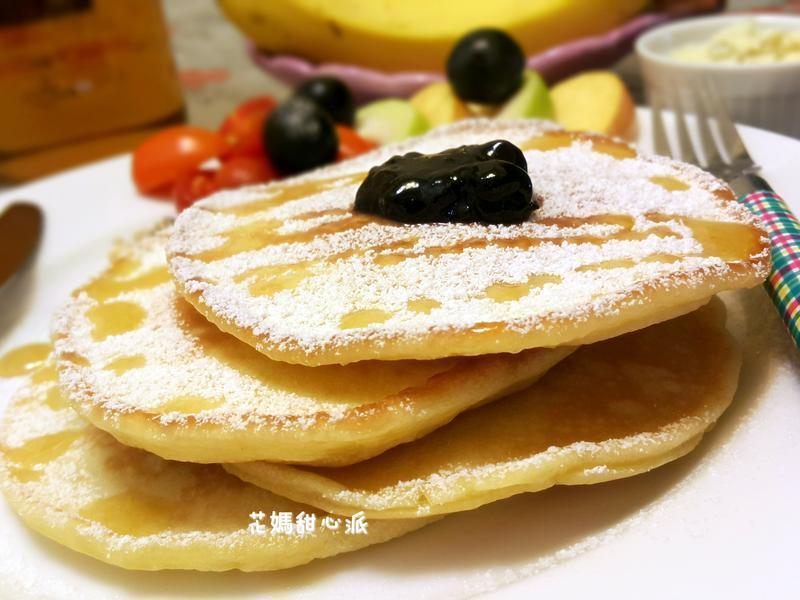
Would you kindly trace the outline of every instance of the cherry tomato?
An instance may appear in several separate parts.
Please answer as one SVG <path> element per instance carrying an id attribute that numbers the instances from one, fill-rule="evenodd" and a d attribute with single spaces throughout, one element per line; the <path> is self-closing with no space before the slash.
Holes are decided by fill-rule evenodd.
<path id="1" fill-rule="evenodd" d="M 239 105 L 225 120 L 218 131 L 228 145 L 228 149 L 224 155 L 228 156 L 249 155 L 255 156 L 264 154 L 262 138 L 262 131 L 265 120 L 278 103 L 271 97 L 263 96 L 248 100 Z"/>
<path id="2" fill-rule="evenodd" d="M 220 189 L 234 188 L 250 184 L 266 182 L 276 178 L 277 174 L 271 163 L 263 156 L 258 157 L 252 156 L 234 156 L 224 160 L 216 175 L 216 181 Z"/>
<path id="3" fill-rule="evenodd" d="M 190 206 L 196 201 L 220 190 L 237 188 L 244 185 L 267 182 L 277 177 L 275 169 L 265 157 L 241 156 L 235 156 L 223 160 L 219 169 L 196 169 L 178 179 L 173 188 L 172 195 L 177 209 L 181 211 Z"/>
<path id="4" fill-rule="evenodd" d="M 342 125 L 336 125 L 336 128 L 339 140 L 339 144 L 337 160 L 344 160 L 358 155 L 373 149 L 377 146 L 375 143 L 362 137 L 352 128 Z"/>
<path id="5" fill-rule="evenodd" d="M 137 189 L 144 194 L 153 193 L 162 190 L 196 168 L 208 159 L 219 156 L 226 148 L 226 144 L 218 133 L 192 126 L 181 125 L 168 128 L 146 139 L 133 153 L 132 175 Z"/>
<path id="6" fill-rule="evenodd" d="M 210 169 L 197 169 L 181 176 L 174 185 L 172 192 L 172 196 L 176 207 L 179 212 L 191 206 L 194 202 L 219 190 L 219 186 L 217 182 L 217 171 Z"/>

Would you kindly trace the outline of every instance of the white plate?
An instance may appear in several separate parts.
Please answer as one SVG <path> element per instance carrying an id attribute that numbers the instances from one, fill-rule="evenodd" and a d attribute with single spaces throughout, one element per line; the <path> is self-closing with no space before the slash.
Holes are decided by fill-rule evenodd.
<path id="1" fill-rule="evenodd" d="M 586 487 L 560 487 L 536 494 L 525 494 L 448 518 L 398 540 L 284 572 L 266 574 L 169 572 L 127 572 L 73 552 L 27 530 L 0 500 L 0 598 L 255 597 L 263 596 L 421 598 L 461 597 L 487 592 L 500 596 L 577 598 L 589 595 L 660 598 L 688 597 L 788 597 L 798 590 L 796 541 L 800 535 L 800 363 L 765 292 L 757 289 L 728 296 L 732 327 L 745 348 L 745 367 L 735 404 L 697 449 L 686 458 L 636 478 Z M 47 230 L 31 286 L 0 306 L 0 353 L 22 343 L 46 339 L 50 315 L 71 290 L 101 268 L 113 238 L 132 234 L 171 213 L 170 205 L 138 198 L 129 179 L 129 157 L 120 157 L 56 176 L 0 195 L 0 210 L 17 197 L 36 201 L 47 214 Z M 800 142 L 756 129 L 742 128 L 746 143 L 776 188 L 800 215 Z M 648 120 L 642 119 L 642 147 L 649 149 Z"/>

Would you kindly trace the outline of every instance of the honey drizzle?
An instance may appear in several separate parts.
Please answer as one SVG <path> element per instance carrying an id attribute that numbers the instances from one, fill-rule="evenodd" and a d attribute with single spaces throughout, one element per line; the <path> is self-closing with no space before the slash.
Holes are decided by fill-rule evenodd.
<path id="1" fill-rule="evenodd" d="M 550 151 L 568 147 L 577 141 L 587 141 L 591 143 L 593 152 L 606 154 L 618 159 L 636 158 L 636 150 L 627 144 L 609 139 L 602 136 L 580 132 L 572 132 L 556 131 L 545 133 L 521 143 L 519 147 L 524 151 L 529 150 Z"/>
<path id="2" fill-rule="evenodd" d="M 47 391 L 45 399 L 45 403 L 51 410 L 55 411 L 62 410 L 69 407 L 69 404 L 60 392 L 58 386 L 54 386 Z"/>
<path id="3" fill-rule="evenodd" d="M 91 299 L 101 302 L 106 301 L 128 291 L 150 289 L 170 281 L 170 276 L 166 267 L 159 267 L 151 270 L 137 277 L 131 278 L 122 278 L 132 269 L 136 269 L 132 265 L 132 261 L 120 261 L 120 263 L 111 268 L 106 276 L 95 280 L 77 291 L 87 293 Z"/>
<path id="4" fill-rule="evenodd" d="M 279 291 L 293 289 L 310 275 L 309 263 L 304 262 L 287 265 L 272 265 L 260 267 L 247 272 L 247 278 L 255 276 L 255 280 L 249 287 L 250 293 L 256 297 L 273 295 Z"/>
<path id="5" fill-rule="evenodd" d="M 652 176 L 650 181 L 668 191 L 684 191 L 690 189 L 690 185 L 676 178 L 669 176 Z"/>
<path id="6" fill-rule="evenodd" d="M 146 536 L 173 529 L 181 519 L 181 513 L 186 511 L 181 502 L 149 494 L 140 490 L 134 491 L 128 490 L 118 494 L 92 502 L 80 510 L 80 515 L 84 518 L 101 524 L 119 535 Z"/>
<path id="7" fill-rule="evenodd" d="M 557 284 L 561 283 L 563 279 L 559 275 L 541 274 L 531 275 L 525 283 L 516 284 L 510 283 L 499 283 L 488 286 L 484 291 L 484 296 L 496 302 L 506 302 L 518 300 L 526 296 L 535 289 L 540 288 L 550 283 Z"/>
<path id="8" fill-rule="evenodd" d="M 121 356 L 113 360 L 103 368 L 106 370 L 114 371 L 115 374 L 119 376 L 131 370 L 144 367 L 146 364 L 146 356 L 139 354 L 135 355 L 131 355 Z"/>
<path id="9" fill-rule="evenodd" d="M 680 235 L 665 225 L 658 225 L 642 231 L 631 231 L 635 219 L 628 215 L 607 214 L 583 218 L 567 217 L 553 217 L 539 220 L 539 224 L 564 228 L 577 228 L 586 224 L 618 226 L 621 230 L 608 236 L 591 236 L 583 235 L 568 237 L 561 236 L 532 238 L 527 236 L 503 239 L 470 238 L 452 246 L 429 246 L 417 252 L 411 252 L 418 242 L 416 237 L 373 247 L 349 250 L 315 261 L 258 267 L 237 275 L 234 281 L 239 282 L 255 278 L 249 289 L 254 296 L 271 295 L 283 290 L 293 289 L 311 274 L 313 264 L 330 263 L 339 260 L 374 252 L 373 263 L 382 266 L 389 266 L 420 256 L 440 256 L 448 254 L 456 254 L 468 249 L 482 249 L 489 246 L 527 250 L 545 243 L 601 245 L 611 240 L 624 241 L 642 241 L 654 236 L 662 238 L 675 237 Z M 717 224 L 713 222 L 701 222 L 674 216 L 653 214 L 647 216 L 652 223 L 679 222 L 692 229 L 698 227 L 703 223 Z M 681 259 L 677 257 L 662 258 L 657 262 L 674 262 Z M 584 266 L 577 270 L 599 269 L 604 267 Z M 396 253 L 397 250 L 410 250 L 403 253 Z M 617 266 L 633 266 L 626 263 Z M 749 227 L 731 224 L 735 227 Z"/>
<path id="10" fill-rule="evenodd" d="M 657 253 L 644 258 L 640 262 L 654 263 L 656 262 L 669 264 L 679 262 L 685 258 L 693 255 L 680 256 L 671 254 Z"/>
<path id="11" fill-rule="evenodd" d="M 763 234 L 758 228 L 745 224 L 730 222 L 718 222 L 680 216 L 660 215 L 647 215 L 651 221 L 656 222 L 676 221 L 690 229 L 693 237 L 703 248 L 702 257 L 716 256 L 729 263 L 745 261 L 760 252 L 762 248 L 761 238 Z"/>
<path id="12" fill-rule="evenodd" d="M 410 300 L 407 304 L 407 308 L 409 311 L 423 314 L 430 314 L 433 310 L 442 306 L 440 302 L 430 298 L 420 298 L 418 299 Z"/>
<path id="13" fill-rule="evenodd" d="M 303 281 L 312 275 L 312 265 L 317 264 L 330 264 L 338 260 L 364 255 L 368 253 L 376 253 L 413 248 L 417 242 L 417 238 L 410 238 L 377 246 L 351 250 L 337 253 L 316 261 L 306 261 L 295 263 L 268 265 L 253 268 L 234 276 L 234 280 L 237 284 L 250 279 L 256 279 L 249 285 L 250 292 L 255 296 L 268 296 L 284 290 L 294 289 Z M 378 265 L 396 264 L 409 257 L 403 255 L 383 254 L 376 254 L 373 260 Z"/>
<path id="14" fill-rule="evenodd" d="M 12 463 L 11 468 L 11 476 L 23 482 L 39 480 L 43 474 L 43 469 L 37 469 L 38 466 L 46 464 L 54 460 L 66 452 L 72 444 L 81 434 L 82 430 L 67 430 L 30 439 L 20 446 L 14 447 L 3 447 L 2 452 L 7 460 Z"/>
<path id="15" fill-rule="evenodd" d="M 62 352 L 59 356 L 59 360 L 70 362 L 78 366 L 83 367 L 89 367 L 91 363 L 87 358 L 75 352 L 68 351 L 66 352 Z"/>
<path id="16" fill-rule="evenodd" d="M 467 249 L 482 249 L 489 246 L 526 250 L 545 243 L 586 243 L 600 245 L 611 239 L 638 240 L 645 240 L 651 235 L 662 237 L 675 236 L 674 232 L 665 227 L 661 227 L 642 232 L 623 231 L 608 237 L 599 236 L 549 237 L 532 238 L 528 236 L 521 236 L 505 239 L 472 238 L 451 246 L 429 246 L 419 252 L 397 253 L 385 253 L 400 250 L 412 250 L 418 242 L 418 238 L 410 238 L 376 246 L 349 250 L 314 261 L 263 266 L 250 269 L 235 276 L 233 280 L 237 283 L 254 278 L 249 288 L 253 296 L 269 296 L 284 290 L 294 289 L 304 280 L 311 275 L 311 267 L 314 263 L 321 264 L 329 264 L 339 260 L 374 252 L 373 262 L 380 266 L 389 266 L 420 256 L 439 256 L 459 253 Z M 555 225 L 565 228 L 576 228 L 586 223 L 617 226 L 627 231 L 634 225 L 634 219 L 626 215 L 613 215 L 609 214 L 586 218 L 547 218 L 540 222 L 545 225 Z"/>
<path id="17" fill-rule="evenodd" d="M 223 404 L 224 400 L 220 398 L 209 398 L 192 395 L 183 395 L 172 398 L 158 407 L 160 413 L 176 412 L 183 413 L 196 413 L 217 408 Z"/>
<path id="18" fill-rule="evenodd" d="M 342 316 L 339 327 L 344 330 L 348 329 L 363 328 L 373 324 L 380 324 L 391 318 L 392 314 L 386 311 L 378 309 L 360 309 L 348 313 Z"/>
<path id="19" fill-rule="evenodd" d="M 419 256 L 440 256 L 460 253 L 468 249 L 482 249 L 490 246 L 527 250 L 546 243 L 602 245 L 609 241 L 642 241 L 654 236 L 662 238 L 679 237 L 678 233 L 666 225 L 657 225 L 641 231 L 632 231 L 635 219 L 628 215 L 607 214 L 583 218 L 567 217 L 552 217 L 539 220 L 538 224 L 563 228 L 577 228 L 586 224 L 619 226 L 620 230 L 608 236 L 589 235 L 542 237 L 521 236 L 504 239 L 471 238 L 450 246 L 430 246 L 418 251 L 412 251 L 418 242 L 417 237 L 372 247 L 352 249 L 314 261 L 257 267 L 236 276 L 237 283 L 254 277 L 250 287 L 251 294 L 258 296 L 271 295 L 284 290 L 293 289 L 312 274 L 312 266 L 372 253 L 374 263 L 381 266 L 390 266 Z M 760 231 L 748 225 L 707 221 L 672 215 L 648 214 L 647 218 L 654 224 L 675 221 L 689 228 L 704 250 L 700 256 L 717 256 L 729 262 L 746 260 L 760 249 Z M 486 296 L 512 299 L 515 294 L 527 294 L 524 283 L 513 293 L 510 288 L 498 287 L 496 292 L 487 288 Z M 584 271 L 633 266 L 632 261 L 614 261 L 603 264 L 586 265 L 576 270 Z M 681 257 L 660 255 L 643 259 L 647 262 L 677 262 Z M 357 323 L 351 327 L 361 327 L 362 317 L 346 315 L 345 324 Z M 390 315 L 380 315 L 380 321 L 372 321 L 365 324 L 378 323 L 388 319 Z M 747 241 L 745 252 L 740 251 L 743 235 Z M 305 235 L 314 235 L 315 230 L 311 230 Z M 396 250 L 409 250 L 399 254 Z M 509 284 L 495 284 L 502 287 Z"/>
<path id="20" fill-rule="evenodd" d="M 224 208 L 208 209 L 212 212 L 245 216 L 268 210 L 295 200 L 314 195 L 333 189 L 338 189 L 360 183 L 366 177 L 366 173 L 357 173 L 350 175 L 335 177 L 322 180 L 313 180 L 284 185 L 279 189 L 274 190 L 275 194 L 266 199 Z"/>
<path id="21" fill-rule="evenodd" d="M 219 234 L 227 240 L 218 247 L 192 255 L 192 258 L 205 262 L 212 262 L 245 252 L 259 250 L 272 245 L 310 242 L 317 237 L 356 230 L 379 221 L 374 217 L 359 213 L 349 213 L 346 217 L 338 220 L 327 222 L 306 230 L 282 234 L 276 231 L 277 227 L 281 225 L 281 221 L 271 220 L 257 221 Z"/>
<path id="22" fill-rule="evenodd" d="M 51 363 L 45 365 L 38 369 L 32 374 L 31 379 L 32 383 L 34 384 L 55 383 L 58 379 L 58 374 L 54 365 Z"/>
<path id="23" fill-rule="evenodd" d="M 574 270 L 577 272 L 582 272 L 602 270 L 617 268 L 630 268 L 635 266 L 635 262 L 631 260 L 608 260 L 589 264 L 578 267 Z"/>
<path id="24" fill-rule="evenodd" d="M 101 341 L 113 335 L 119 335 L 136 329 L 141 326 L 146 316 L 146 311 L 138 304 L 127 301 L 115 301 L 94 306 L 87 311 L 86 315 L 93 325 L 91 336 L 96 341 Z"/>
<path id="25" fill-rule="evenodd" d="M 202 499 L 209 499 L 212 504 L 230 500 L 231 494 L 242 493 L 245 484 L 225 478 L 225 489 L 220 489 L 221 482 L 215 466 L 197 467 L 185 475 L 186 486 L 171 478 L 167 483 L 159 472 L 136 470 L 127 477 L 135 486 L 114 495 L 91 502 L 80 509 L 79 515 L 90 522 L 100 524 L 118 535 L 141 537 L 160 534 L 166 532 L 195 532 L 202 531 L 230 533 L 240 529 L 247 521 L 236 514 L 219 513 L 213 521 L 208 520 L 208 505 Z M 169 495 L 157 495 L 143 489 L 164 489 Z M 121 469 L 114 464 L 109 467 L 115 474 Z M 137 456 L 127 458 L 139 461 L 144 457 Z M 131 473 L 130 465 L 125 463 L 125 471 Z M 112 457 L 121 460 L 124 455 Z"/>
<path id="26" fill-rule="evenodd" d="M 339 208 L 337 209 L 329 209 L 312 211 L 294 216 L 289 219 L 295 221 L 306 221 L 324 217 L 334 217 L 339 216 L 343 217 L 349 215 L 351 211 Z"/>
<path id="27" fill-rule="evenodd" d="M 52 345 L 48 343 L 32 343 L 15 348 L 4 354 L 0 359 L 0 378 L 10 378 L 24 375 L 34 370 L 43 364 L 52 351 Z"/>

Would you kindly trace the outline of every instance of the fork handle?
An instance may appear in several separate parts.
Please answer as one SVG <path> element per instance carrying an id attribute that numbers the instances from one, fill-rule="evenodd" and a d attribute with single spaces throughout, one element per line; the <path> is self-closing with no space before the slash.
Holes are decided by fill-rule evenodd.
<path id="1" fill-rule="evenodd" d="M 800 349 L 800 221 L 791 211 L 786 204 L 763 179 L 752 173 L 745 177 L 756 190 L 739 197 L 739 201 L 758 217 L 766 229 L 771 242 L 772 268 L 769 277 L 764 285 L 770 295 L 796 346 Z"/>

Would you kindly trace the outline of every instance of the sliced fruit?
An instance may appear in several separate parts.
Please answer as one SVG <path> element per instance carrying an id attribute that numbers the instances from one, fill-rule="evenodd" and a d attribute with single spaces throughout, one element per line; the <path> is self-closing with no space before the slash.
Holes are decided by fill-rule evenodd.
<path id="1" fill-rule="evenodd" d="M 502 106 L 503 105 L 494 104 L 466 103 L 467 108 L 471 116 L 491 118 L 496 116 Z"/>
<path id="2" fill-rule="evenodd" d="M 341 0 L 325 2 L 318 0 L 219 0 L 222 10 L 261 48 L 269 52 L 297 54 L 316 62 L 350 63 L 390 71 L 415 70 L 441 71 L 454 44 L 465 33 L 481 27 L 501 28 L 519 42 L 525 53 L 529 55 L 566 41 L 607 31 L 623 23 L 652 4 L 650 0 L 540 0 L 524 2 L 517 0 L 462 0 L 458 2 L 432 2 L 428 0 Z"/>
<path id="3" fill-rule="evenodd" d="M 255 156 L 241 155 L 223 159 L 218 169 L 200 168 L 185 174 L 176 181 L 172 190 L 172 197 L 178 210 L 181 211 L 190 206 L 195 202 L 220 190 L 237 188 L 246 185 L 269 182 L 277 177 L 277 173 L 269 160 L 264 156 Z"/>
<path id="4" fill-rule="evenodd" d="M 336 161 L 345 160 L 371 150 L 377 147 L 375 143 L 359 135 L 356 131 L 349 127 L 342 125 L 336 125 L 339 142 L 339 147 Z"/>
<path id="5" fill-rule="evenodd" d="M 411 104 L 423 114 L 431 126 L 436 126 L 453 122 L 470 116 L 469 110 L 463 101 L 456 96 L 452 87 L 446 82 L 436 82 L 423 88 L 410 99 Z"/>
<path id="6" fill-rule="evenodd" d="M 553 102 L 547 85 L 541 76 L 534 71 L 525 70 L 522 87 L 505 103 L 496 115 L 498 119 L 533 118 L 547 119 L 551 120 L 555 118 L 555 112 Z"/>
<path id="7" fill-rule="evenodd" d="M 144 194 L 155 193 L 171 185 L 180 178 L 201 165 L 206 160 L 220 156 L 229 147 L 218 133 L 192 126 L 180 125 L 165 129 L 148 138 L 137 147 L 133 154 L 132 165 L 132 176 L 137 189 Z"/>
<path id="8" fill-rule="evenodd" d="M 216 180 L 216 172 L 211 169 L 197 169 L 184 174 L 176 181 L 172 191 L 172 197 L 176 207 L 179 212 L 191 206 L 194 202 L 219 190 L 220 188 Z"/>
<path id="9" fill-rule="evenodd" d="M 230 148 L 223 154 L 227 156 L 250 155 L 260 156 L 264 154 L 262 139 L 262 133 L 263 125 L 267 117 L 277 105 L 275 99 L 269 96 L 263 96 L 250 99 L 239 105 L 225 120 L 218 131 Z"/>
<path id="10" fill-rule="evenodd" d="M 608 71 L 590 71 L 567 79 L 554 86 L 550 93 L 555 109 L 557 121 L 567 130 L 580 131 L 592 131 L 616 136 L 630 140 L 636 138 L 636 127 L 635 106 L 630 94 L 622 81 L 615 73 Z"/>
<path id="11" fill-rule="evenodd" d="M 267 182 L 277 178 L 277 172 L 268 159 L 264 156 L 246 156 L 235 156 L 223 161 L 216 175 L 216 182 L 220 189 L 229 189 L 252 184 Z"/>
<path id="12" fill-rule="evenodd" d="M 384 99 L 365 105 L 356 112 L 356 129 L 362 137 L 383 144 L 401 140 L 424 133 L 430 127 L 428 121 L 418 109 L 408 101 L 399 99 Z"/>

